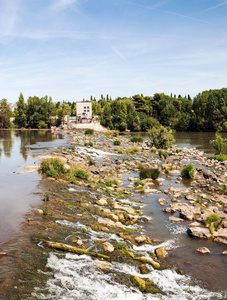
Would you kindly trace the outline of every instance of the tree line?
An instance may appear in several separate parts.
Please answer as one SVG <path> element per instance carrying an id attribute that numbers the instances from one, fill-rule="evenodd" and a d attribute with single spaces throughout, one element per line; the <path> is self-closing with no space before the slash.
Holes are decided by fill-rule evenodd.
<path id="1" fill-rule="evenodd" d="M 155 126 L 159 124 L 169 127 L 177 131 L 227 131 L 227 88 L 205 91 L 195 96 L 192 101 L 190 95 L 183 97 L 180 95 L 169 96 L 162 93 L 156 93 L 152 96 L 135 95 L 131 97 L 119 97 L 115 99 L 111 99 L 108 95 L 97 100 L 91 96 L 92 107 L 93 115 L 98 116 L 102 125 L 110 129 L 122 131 L 129 130 L 134 132 L 139 131 L 147 131 Z M 19 128 L 49 128 L 54 125 L 59 126 L 65 114 L 72 116 L 76 115 L 76 102 L 69 102 L 61 104 L 60 102 L 54 103 L 51 97 L 46 96 L 41 98 L 35 96 L 30 98 L 25 102 L 22 92 L 17 102 L 17 109 L 12 114 L 5 98 L 0 101 L 0 128 L 11 128 L 10 117 L 15 116 L 14 125 Z"/>

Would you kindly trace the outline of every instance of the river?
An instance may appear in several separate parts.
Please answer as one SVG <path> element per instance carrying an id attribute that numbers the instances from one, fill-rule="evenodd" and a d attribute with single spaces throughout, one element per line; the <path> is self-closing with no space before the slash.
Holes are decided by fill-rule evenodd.
<path id="1" fill-rule="evenodd" d="M 58 147 L 67 147 L 67 141 L 62 134 L 54 135 L 47 131 L 0 131 L 0 185 L 1 191 L 0 202 L 1 206 L 0 215 L 0 251 L 11 251 L 18 259 L 16 263 L 13 257 L 12 261 L 3 260 L 0 269 L 0 293 L 12 283 L 2 280 L 7 273 L 18 272 L 18 268 L 24 268 L 26 264 L 19 259 L 20 255 L 21 248 L 26 247 L 26 239 L 21 232 L 20 227 L 32 209 L 40 205 L 40 189 L 39 184 L 41 176 L 38 172 L 17 174 L 23 172 L 26 165 L 35 165 L 39 162 L 37 155 L 48 153 Z M 151 201 L 150 197 L 144 196 L 143 212 L 153 221 L 144 225 L 145 232 L 151 232 L 154 238 L 165 240 L 170 250 L 175 249 L 171 253 L 171 259 L 176 260 L 179 266 L 201 286 L 210 292 L 203 290 L 196 285 L 192 287 L 193 280 L 185 276 L 183 280 L 178 278 L 176 274 L 169 270 L 153 273 L 151 280 L 161 283 L 166 288 L 167 298 L 163 296 L 148 298 L 148 299 L 225 299 L 218 294 L 212 294 L 212 292 L 226 291 L 227 270 L 226 265 L 226 258 L 219 254 L 227 247 L 207 241 L 200 241 L 189 238 L 183 225 L 169 224 L 168 219 L 157 204 L 157 199 Z M 92 274 L 96 271 L 92 260 L 84 260 L 72 255 L 66 255 L 67 260 L 54 254 L 50 254 L 48 261 L 48 268 L 57 273 L 60 283 L 53 280 L 53 273 L 48 277 L 47 271 L 43 273 L 47 283 L 45 287 L 49 293 L 49 298 L 43 295 L 37 283 L 37 290 L 32 297 L 22 299 L 86 299 L 85 295 L 87 292 L 87 299 L 105 299 L 109 294 L 109 299 L 147 299 L 139 294 L 134 294 L 129 291 L 125 291 L 123 287 L 110 284 L 108 276 L 96 275 L 95 282 Z M 175 133 L 176 143 L 180 147 L 195 147 L 208 153 L 213 153 L 211 142 L 215 137 L 214 133 Z M 195 254 L 195 249 L 201 246 L 207 246 L 213 254 L 202 258 Z M 64 281 L 69 281 L 71 285 L 81 282 L 77 292 L 71 287 L 67 287 L 58 293 L 58 287 L 64 285 Z M 83 280 L 90 286 L 91 292 L 82 290 Z M 179 289 L 179 296 L 173 296 L 171 289 Z M 82 268 L 86 269 L 84 278 L 78 275 Z M 0 299 L 17 299 L 14 292 L 14 298 L 5 296 Z M 125 265 L 127 272 L 136 272 Z M 191 293 L 186 293 L 185 289 L 191 289 Z M 93 291 L 99 286 L 97 294 Z M 72 264 L 77 266 L 72 271 Z M 116 265 L 112 268 L 120 268 Z M 182 292 L 182 298 L 179 297 Z"/>

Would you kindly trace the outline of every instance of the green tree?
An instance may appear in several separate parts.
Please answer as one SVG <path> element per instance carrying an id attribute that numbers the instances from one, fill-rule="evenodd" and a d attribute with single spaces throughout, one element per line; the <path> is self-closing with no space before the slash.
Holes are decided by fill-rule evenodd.
<path id="1" fill-rule="evenodd" d="M 2 99 L 0 102 L 0 128 L 10 128 L 11 125 L 10 120 L 11 115 L 11 111 L 8 104 L 6 99 Z"/>
<path id="2" fill-rule="evenodd" d="M 21 93 L 20 93 L 18 101 L 16 104 L 17 104 L 17 108 L 15 114 L 15 119 L 14 123 L 20 128 L 23 127 L 27 127 L 27 106 L 24 100 L 23 94 Z"/>
<path id="3" fill-rule="evenodd" d="M 172 130 L 169 128 L 168 128 L 161 125 L 157 127 L 154 127 L 148 131 L 149 136 L 154 147 L 161 149 L 166 149 L 172 146 L 172 145 L 175 141 Z"/>

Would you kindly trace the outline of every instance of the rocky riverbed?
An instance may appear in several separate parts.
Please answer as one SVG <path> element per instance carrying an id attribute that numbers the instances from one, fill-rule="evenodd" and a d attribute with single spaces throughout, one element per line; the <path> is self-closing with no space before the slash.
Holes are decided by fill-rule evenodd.
<path id="1" fill-rule="evenodd" d="M 70 274 L 66 279 L 61 264 L 67 264 L 62 255 L 66 253 L 73 253 L 73 257 L 68 255 L 68 262 L 78 256 L 78 265 L 83 259 L 88 265 L 92 264 L 92 272 L 105 275 L 105 283 L 113 286 L 115 290 L 110 292 L 110 299 L 146 299 L 164 299 L 176 299 L 180 296 L 184 299 L 194 299 L 198 292 L 206 299 L 225 299 L 222 293 L 210 293 L 192 285 L 171 258 L 171 246 L 165 240 L 154 238 L 155 235 L 145 233 L 143 224 L 149 224 L 150 219 L 143 215 L 143 196 L 148 195 L 158 195 L 158 201 L 163 214 L 169 214 L 169 222 L 184 223 L 187 227 L 188 234 L 199 239 L 208 239 L 216 243 L 227 244 L 227 199 L 225 188 L 227 184 L 226 164 L 208 160 L 203 152 L 193 149 L 179 149 L 175 147 L 166 151 L 168 157 L 159 156 L 157 149 L 152 148 L 149 142 L 137 143 L 130 142 L 130 136 L 121 136 L 115 137 L 111 134 L 97 133 L 93 135 L 86 135 L 82 132 L 72 132 L 67 133 L 71 146 L 63 149 L 58 149 L 48 157 L 59 157 L 64 163 L 66 168 L 73 167 L 84 171 L 90 175 L 88 179 L 77 178 L 72 181 L 66 176 L 44 178 L 40 186 L 44 190 L 40 194 L 44 202 L 42 206 L 29 215 L 24 226 L 27 235 L 27 239 L 31 239 L 30 247 L 24 251 L 27 269 L 13 293 L 11 299 L 15 299 L 20 291 L 21 299 L 83 299 L 87 294 L 87 299 L 103 299 L 94 288 L 78 286 Z M 155 180 L 149 179 L 139 180 L 139 165 L 160 168 L 160 177 Z M 183 166 L 190 163 L 196 167 L 196 174 L 192 180 L 183 179 L 180 172 Z M 211 213 L 219 216 L 222 220 L 218 229 L 213 231 L 204 222 Z M 85 265 L 78 272 L 92 284 L 91 271 L 85 271 Z M 167 282 L 172 280 L 167 275 L 171 268 L 171 278 L 175 277 L 176 281 L 182 281 L 182 285 L 171 287 Z M 196 250 L 202 255 L 209 255 L 209 249 L 199 246 Z M 39 272 L 36 264 L 29 265 L 28 252 L 39 264 Z M 159 271 L 165 274 L 166 283 L 162 282 Z M 128 290 L 119 292 L 119 285 L 124 286 Z M 121 145 L 114 145 L 114 140 L 119 140 Z M 57 267 L 58 275 L 51 272 Z M 47 265 L 40 264 L 47 259 Z M 158 298 L 148 298 L 155 294 Z M 219 254 L 225 256 L 226 250 Z M 29 280 L 29 289 L 25 285 Z M 75 288 L 80 292 L 76 296 Z M 41 160 L 48 156 L 40 157 Z"/>

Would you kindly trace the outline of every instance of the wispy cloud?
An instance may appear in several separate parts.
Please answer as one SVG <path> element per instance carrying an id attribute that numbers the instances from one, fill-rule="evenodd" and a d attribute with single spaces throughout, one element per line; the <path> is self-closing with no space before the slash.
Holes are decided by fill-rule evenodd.
<path id="1" fill-rule="evenodd" d="M 129 61 L 124 57 L 126 56 L 123 56 L 121 52 L 117 49 L 114 47 L 111 48 L 114 52 L 115 53 L 122 59 L 125 61 Z"/>
<path id="2" fill-rule="evenodd" d="M 227 1 L 225 1 L 223 2 L 218 4 L 214 6 L 208 8 L 203 11 L 205 12 L 210 11 L 218 8 L 223 6 L 227 4 Z"/>
<path id="3" fill-rule="evenodd" d="M 161 9 L 159 7 L 163 5 L 166 2 L 161 2 L 156 4 L 152 6 L 148 6 L 136 3 L 130 1 L 126 1 L 118 0 L 119 1 L 123 2 L 123 3 L 139 7 L 157 11 L 167 14 L 176 16 L 187 19 L 198 22 L 206 23 L 207 24 L 214 25 L 214 23 L 207 21 L 202 19 L 196 18 L 182 14 L 181 14 L 174 12 Z M 220 6 L 226 4 L 227 2 L 223 3 L 225 4 L 218 5 Z"/>
<path id="4" fill-rule="evenodd" d="M 79 0 L 58 0 L 52 5 L 51 9 L 55 11 L 59 11 L 64 9 L 68 7 L 74 3 L 78 1 Z"/>

